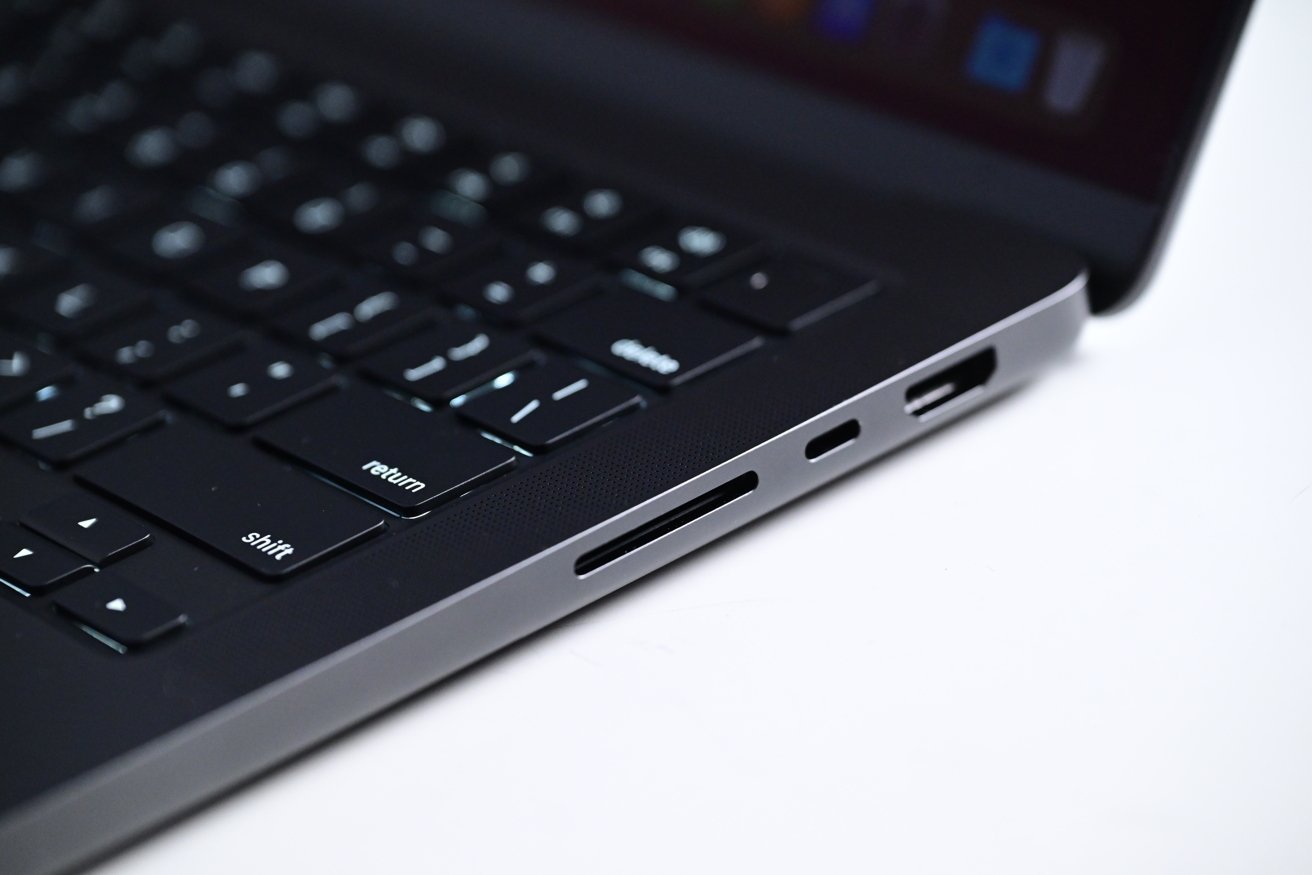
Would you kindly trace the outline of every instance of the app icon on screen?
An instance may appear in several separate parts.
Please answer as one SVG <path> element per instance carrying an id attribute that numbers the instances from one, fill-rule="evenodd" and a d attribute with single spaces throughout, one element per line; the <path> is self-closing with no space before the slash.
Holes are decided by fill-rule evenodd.
<path id="1" fill-rule="evenodd" d="M 869 28 L 874 11 L 875 0 L 820 0 L 815 16 L 815 26 L 824 35 L 836 40 L 848 42 L 856 42 L 864 39 Z"/>
<path id="2" fill-rule="evenodd" d="M 999 14 L 989 14 L 982 21 L 967 60 L 966 71 L 969 77 L 979 83 L 1009 93 L 1023 92 L 1030 84 L 1040 52 L 1042 39 L 1037 30 L 1021 25 Z"/>
<path id="3" fill-rule="evenodd" d="M 1107 45 L 1092 35 L 1081 32 L 1066 32 L 1057 37 L 1043 90 L 1043 102 L 1048 109 L 1062 115 L 1074 115 L 1083 110 L 1092 95 L 1107 60 Z"/>

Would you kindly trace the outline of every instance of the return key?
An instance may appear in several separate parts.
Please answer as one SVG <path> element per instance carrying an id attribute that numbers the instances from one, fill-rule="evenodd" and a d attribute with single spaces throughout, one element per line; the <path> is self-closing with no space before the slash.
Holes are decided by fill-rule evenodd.
<path id="1" fill-rule="evenodd" d="M 449 412 L 426 412 L 368 387 L 356 386 L 280 419 L 257 434 L 258 441 L 293 458 L 378 505 L 406 518 L 429 512 L 437 503 L 460 495 L 479 484 L 508 471 L 515 463 L 515 453 L 459 426 Z"/>

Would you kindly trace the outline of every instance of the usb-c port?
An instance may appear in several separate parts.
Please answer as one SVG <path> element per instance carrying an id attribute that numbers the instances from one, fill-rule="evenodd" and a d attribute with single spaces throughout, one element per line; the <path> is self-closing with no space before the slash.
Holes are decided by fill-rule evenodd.
<path id="1" fill-rule="evenodd" d="M 998 357 L 991 346 L 912 386 L 907 392 L 905 398 L 905 410 L 909 414 L 923 420 L 951 405 L 960 403 L 983 392 L 985 386 L 996 370 Z"/>
<path id="2" fill-rule="evenodd" d="M 808 442 L 804 451 L 806 460 L 815 461 L 855 442 L 861 431 L 859 422 L 853 418 L 825 432 Z"/>

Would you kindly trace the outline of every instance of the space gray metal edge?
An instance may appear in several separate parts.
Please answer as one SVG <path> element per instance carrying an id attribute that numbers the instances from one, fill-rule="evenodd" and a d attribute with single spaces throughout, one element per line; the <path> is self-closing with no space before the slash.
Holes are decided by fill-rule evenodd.
<path id="1" fill-rule="evenodd" d="M 48 875 L 88 862 L 485 657 L 815 489 L 961 417 L 1026 382 L 1073 347 L 1089 314 L 1086 273 L 1055 293 L 742 454 L 553 547 L 325 657 L 46 794 L 0 824 L 0 872 Z M 758 486 L 750 493 L 582 578 L 574 572 L 578 556 L 750 470 L 759 476 Z M 922 421 L 904 411 L 906 388 L 935 371 L 992 346 L 998 366 L 985 391 L 940 416 Z M 860 438 L 851 445 L 811 462 L 803 449 L 816 436 L 855 417 L 861 425 Z"/>

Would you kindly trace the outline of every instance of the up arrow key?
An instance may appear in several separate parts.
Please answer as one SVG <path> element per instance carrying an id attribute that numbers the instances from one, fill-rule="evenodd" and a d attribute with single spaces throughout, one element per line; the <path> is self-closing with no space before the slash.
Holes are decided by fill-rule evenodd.
<path id="1" fill-rule="evenodd" d="M 126 611 L 127 607 L 126 601 L 122 597 L 117 597 L 106 603 L 105 607 L 107 610 L 120 613 Z"/>
<path id="2" fill-rule="evenodd" d="M 84 493 L 74 493 L 35 509 L 23 517 L 21 524 L 98 566 L 112 564 L 131 552 L 145 547 L 151 539 L 151 533 L 137 521 L 111 505 Z"/>
<path id="3" fill-rule="evenodd" d="M 22 559 L 34 555 L 33 551 L 26 548 L 22 548 L 14 555 L 13 559 Z"/>

